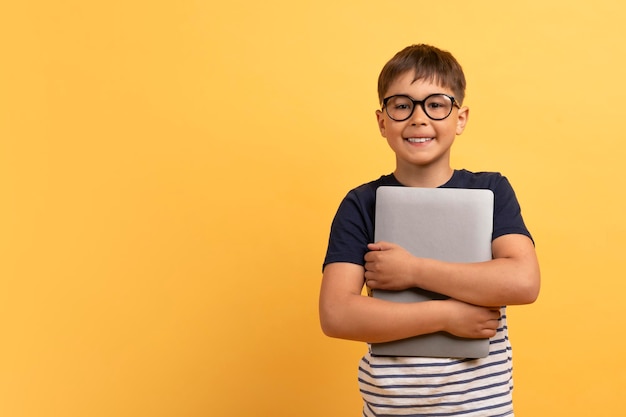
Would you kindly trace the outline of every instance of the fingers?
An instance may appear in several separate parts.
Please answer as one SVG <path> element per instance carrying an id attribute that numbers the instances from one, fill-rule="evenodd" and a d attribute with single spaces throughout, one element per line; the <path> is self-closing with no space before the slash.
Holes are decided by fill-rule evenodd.
<path id="1" fill-rule="evenodd" d="M 364 275 L 365 281 L 365 283 L 369 288 L 376 289 L 377 283 L 375 279 L 373 278 L 374 274 L 372 274 L 372 272 L 366 270 Z"/>
<path id="2" fill-rule="evenodd" d="M 384 241 L 378 241 L 373 243 L 369 243 L 367 246 L 370 251 L 384 251 L 394 249 L 400 246 L 398 246 L 398 245 L 390 242 Z"/>
<path id="3" fill-rule="evenodd" d="M 496 335 L 498 329 L 500 324 L 501 312 L 499 308 L 497 309 L 489 309 L 490 317 L 485 324 L 484 334 L 488 337 L 492 337 Z"/>
<path id="4" fill-rule="evenodd" d="M 465 303 L 454 299 L 450 299 L 446 301 L 454 308 L 454 313 L 449 327 L 445 330 L 460 337 L 479 338 L 489 338 L 495 336 L 500 326 L 501 313 L 499 308 L 495 307 L 482 307 Z"/>
<path id="5" fill-rule="evenodd" d="M 385 250 L 390 248 L 386 242 L 377 242 L 368 244 L 367 246 L 370 251 L 365 256 L 365 281 L 366 285 L 370 288 L 377 288 L 377 283 L 375 279 L 378 275 L 379 271 L 378 267 L 379 255 L 381 251 Z"/>
<path id="6" fill-rule="evenodd" d="M 375 243 L 371 243 L 367 245 L 368 249 L 371 251 L 381 251 L 385 250 L 384 247 L 384 242 L 377 242 Z"/>
<path id="7" fill-rule="evenodd" d="M 392 249 L 394 245 L 387 242 L 377 242 L 373 243 L 368 243 L 367 247 L 369 251 L 365 255 L 365 261 L 372 261 L 377 260 L 382 251 L 386 251 Z"/>
<path id="8" fill-rule="evenodd" d="M 489 310 L 492 315 L 495 319 L 499 319 L 501 316 L 501 312 L 500 308 L 497 308 L 493 307 L 495 308 L 490 308 Z"/>

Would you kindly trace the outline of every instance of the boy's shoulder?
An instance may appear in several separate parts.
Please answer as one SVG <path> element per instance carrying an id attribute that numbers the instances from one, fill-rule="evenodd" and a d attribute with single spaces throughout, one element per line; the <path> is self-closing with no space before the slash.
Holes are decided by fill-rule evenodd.
<path id="1" fill-rule="evenodd" d="M 359 204 L 369 204 L 375 200 L 376 192 L 377 189 L 382 186 L 403 186 L 395 177 L 393 174 L 385 174 L 376 179 L 366 183 L 364 183 L 350 190 L 346 196 L 346 199 L 353 200 Z"/>
<path id="2" fill-rule="evenodd" d="M 441 187 L 448 188 L 462 188 L 495 189 L 502 181 L 506 181 L 506 178 L 499 172 L 495 172 L 485 171 L 475 172 L 464 169 L 454 170 L 452 178 L 445 184 Z"/>
<path id="3" fill-rule="evenodd" d="M 393 174 L 387 174 L 381 176 L 378 178 L 369 182 L 362 184 L 355 188 L 350 191 L 355 193 L 360 194 L 375 192 L 378 187 L 383 186 L 402 186 L 402 184 L 397 180 Z"/>

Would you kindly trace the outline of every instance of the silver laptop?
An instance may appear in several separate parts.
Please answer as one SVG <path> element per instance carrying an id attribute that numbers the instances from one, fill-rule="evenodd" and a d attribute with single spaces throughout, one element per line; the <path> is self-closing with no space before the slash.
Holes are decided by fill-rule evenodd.
<path id="1" fill-rule="evenodd" d="M 375 240 L 392 242 L 400 245 L 415 256 L 436 259 L 448 262 L 480 262 L 492 259 L 491 240 L 492 242 L 494 196 L 491 190 L 482 189 L 427 188 L 392 186 L 384 186 L 377 189 L 375 223 Z M 457 337 L 445 332 L 440 332 L 391 342 L 371 344 L 371 351 L 373 355 L 467 358 L 478 358 L 487 356 L 489 351 L 489 339 L 468 339 Z M 373 297 L 396 302 L 417 302 L 435 299 L 444 299 L 449 297 L 439 294 L 416 288 L 403 291 L 394 291 L 372 290 Z"/>

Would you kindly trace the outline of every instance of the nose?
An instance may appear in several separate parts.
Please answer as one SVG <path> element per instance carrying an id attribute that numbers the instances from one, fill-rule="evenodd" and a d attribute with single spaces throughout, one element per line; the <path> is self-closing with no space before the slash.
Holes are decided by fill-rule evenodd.
<path id="1" fill-rule="evenodd" d="M 409 120 L 410 120 L 411 125 L 421 125 L 426 124 L 426 123 L 429 119 L 424 110 L 422 106 L 423 105 L 416 104 L 413 113 L 410 118 Z"/>

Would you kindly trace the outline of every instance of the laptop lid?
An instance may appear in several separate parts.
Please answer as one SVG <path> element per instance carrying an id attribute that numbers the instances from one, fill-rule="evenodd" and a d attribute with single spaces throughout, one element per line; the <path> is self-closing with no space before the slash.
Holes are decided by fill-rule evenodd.
<path id="1" fill-rule="evenodd" d="M 382 186 L 377 189 L 375 223 L 375 241 L 387 241 L 398 244 L 416 256 L 441 260 L 441 261 L 466 263 L 487 261 L 492 258 L 491 245 L 493 225 L 493 205 L 494 197 L 491 190 L 482 189 L 428 188 L 390 186 Z M 371 351 L 373 355 L 469 358 L 478 358 L 487 356 L 489 351 L 489 339 L 467 339 L 458 337 L 445 332 L 440 332 L 391 342 L 371 344 Z M 448 298 L 447 296 L 415 288 L 402 291 L 372 290 L 373 297 L 395 302 L 419 302 L 427 300 Z"/>

